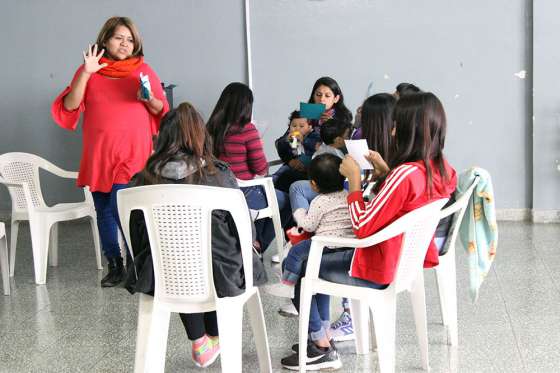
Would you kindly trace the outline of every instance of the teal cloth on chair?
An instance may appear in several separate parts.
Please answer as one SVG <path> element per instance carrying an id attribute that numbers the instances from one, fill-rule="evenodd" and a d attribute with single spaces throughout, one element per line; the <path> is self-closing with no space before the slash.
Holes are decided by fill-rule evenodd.
<path id="1" fill-rule="evenodd" d="M 472 301 L 476 301 L 479 295 L 479 290 L 482 283 L 489 271 L 492 263 L 495 257 L 498 243 L 498 230 L 493 188 L 490 175 L 486 170 L 477 167 L 473 167 L 462 173 L 459 177 L 457 192 L 459 195 L 465 192 L 472 184 L 477 175 L 480 179 L 474 190 L 460 227 L 459 237 L 468 255 L 469 273 L 469 289 Z"/>

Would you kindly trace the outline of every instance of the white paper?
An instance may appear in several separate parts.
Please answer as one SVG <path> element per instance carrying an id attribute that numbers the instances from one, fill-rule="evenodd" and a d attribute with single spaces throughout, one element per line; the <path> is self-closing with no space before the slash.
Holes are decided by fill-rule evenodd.
<path id="1" fill-rule="evenodd" d="M 362 170 L 372 170 L 373 168 L 372 164 L 364 157 L 369 153 L 368 142 L 364 139 L 360 139 L 358 140 L 345 140 L 345 144 L 349 155 L 357 162 Z"/>

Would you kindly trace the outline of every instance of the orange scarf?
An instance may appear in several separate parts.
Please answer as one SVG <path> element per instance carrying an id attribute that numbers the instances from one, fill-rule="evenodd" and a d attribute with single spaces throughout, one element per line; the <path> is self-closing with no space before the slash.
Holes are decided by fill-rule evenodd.
<path id="1" fill-rule="evenodd" d="M 129 75 L 138 68 L 144 63 L 143 57 L 132 57 L 125 60 L 113 60 L 103 57 L 99 61 L 100 64 L 106 63 L 108 65 L 97 72 L 103 75 L 112 78 L 123 78 Z"/>

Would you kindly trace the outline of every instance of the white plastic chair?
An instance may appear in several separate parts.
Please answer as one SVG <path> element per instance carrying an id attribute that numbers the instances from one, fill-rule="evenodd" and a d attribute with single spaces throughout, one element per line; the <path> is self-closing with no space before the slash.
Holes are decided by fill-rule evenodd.
<path id="1" fill-rule="evenodd" d="M 271 177 L 266 177 L 262 178 L 257 178 L 249 180 L 243 180 L 237 179 L 239 187 L 263 186 L 268 204 L 266 208 L 260 210 L 256 210 L 257 214 L 256 220 L 267 218 L 271 218 L 273 223 L 275 235 L 275 242 L 277 250 L 277 254 L 273 256 L 273 262 L 280 262 L 283 255 L 284 239 L 284 234 L 281 222 L 279 207 L 273 182 Z M 276 255 L 278 256 L 278 260 L 275 259 Z M 264 250 L 267 248 L 261 248 Z"/>
<path id="2" fill-rule="evenodd" d="M 47 260 L 49 256 L 51 266 L 56 266 L 58 262 L 58 222 L 88 217 L 90 221 L 93 237 L 97 268 L 101 271 L 101 255 L 98 230 L 96 224 L 96 214 L 91 194 L 87 188 L 83 188 L 85 196 L 84 202 L 74 203 L 61 203 L 50 207 L 45 204 L 42 194 L 39 177 L 39 168 L 43 169 L 57 176 L 64 178 L 76 179 L 78 173 L 63 170 L 39 156 L 26 153 L 5 153 L 0 156 L 0 173 L 3 177 L 0 181 L 8 187 L 12 201 L 10 252 L 10 276 L 14 275 L 16 249 L 19 223 L 29 219 L 33 252 L 35 279 L 36 284 L 46 284 Z"/>
<path id="3" fill-rule="evenodd" d="M 196 185 L 167 185 L 137 187 L 119 191 L 117 199 L 119 214 L 126 241 L 130 246 L 130 211 L 141 210 L 145 218 L 153 260 L 155 283 L 154 297 L 140 294 L 135 367 L 135 372 L 155 373 L 164 371 L 170 313 L 196 313 L 216 311 L 220 336 L 222 372 L 242 372 L 242 326 L 243 306 L 247 304 L 261 372 L 272 372 L 265 321 L 258 288 L 253 285 L 252 252 L 252 240 L 249 211 L 243 194 L 240 190 Z M 239 235 L 246 286 L 246 290 L 238 296 L 221 298 L 217 297 L 213 280 L 211 242 L 211 215 L 213 210 L 226 210 L 232 215 Z"/>
<path id="4" fill-rule="evenodd" d="M 423 270 L 423 263 L 429 244 L 433 237 L 439 218 L 439 211 L 448 199 L 441 199 L 417 209 L 403 216 L 382 230 L 365 239 L 353 239 L 324 236 L 314 236 L 307 265 L 306 274 L 302 281 L 300 300 L 299 339 L 299 356 L 300 372 L 305 372 L 305 363 L 310 305 L 312 295 L 318 293 L 350 298 L 356 341 L 356 350 L 358 354 L 369 353 L 369 336 L 368 332 L 369 316 L 368 308 L 372 312 L 380 369 L 381 373 L 394 372 L 395 366 L 396 302 L 397 294 L 403 291 L 410 291 L 417 333 L 421 350 L 423 368 L 429 370 L 427 327 Z M 318 278 L 322 254 L 324 246 L 354 247 L 369 247 L 394 237 L 403 233 L 403 241 L 401 253 L 394 281 L 385 289 L 381 290 L 333 283 Z"/>
<path id="5" fill-rule="evenodd" d="M 457 213 L 453 220 L 452 230 L 448 234 L 448 251 L 443 255 L 439 257 L 439 262 L 438 266 L 434 267 L 439 295 L 439 299 L 443 325 L 448 327 L 448 340 L 451 346 L 458 346 L 457 306 L 456 275 L 456 266 L 455 247 L 460 225 L 474 189 L 480 180 L 476 177 L 471 186 L 451 205 L 441 211 L 440 220 L 450 215 Z"/>
<path id="6" fill-rule="evenodd" d="M 5 230 L 5 226 L 3 222 L 0 222 L 0 269 L 2 276 L 4 295 L 10 295 L 9 271 L 8 264 L 9 263 L 8 259 L 7 242 Z"/>

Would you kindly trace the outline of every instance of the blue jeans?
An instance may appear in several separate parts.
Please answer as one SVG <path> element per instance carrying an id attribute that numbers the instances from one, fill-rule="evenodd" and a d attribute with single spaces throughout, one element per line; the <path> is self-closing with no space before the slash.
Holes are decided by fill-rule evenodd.
<path id="1" fill-rule="evenodd" d="M 266 250 L 274 238 L 275 234 L 272 219 L 268 218 L 255 221 L 256 237 L 260 244 L 263 251 Z M 253 186 L 251 187 L 241 188 L 245 196 L 249 208 L 255 210 L 266 208 L 268 205 L 264 189 L 260 186 Z M 290 213 L 286 193 L 276 190 L 275 190 L 279 208 L 281 221 L 283 228 L 290 217 Z"/>
<path id="2" fill-rule="evenodd" d="M 304 266 L 308 258 L 311 246 L 312 241 L 310 239 L 299 242 L 295 245 L 291 247 L 287 255 L 282 264 L 282 281 L 287 282 L 293 284 L 297 283 L 302 276 L 304 270 L 305 270 Z"/>
<path id="3" fill-rule="evenodd" d="M 324 249 L 329 251 L 323 254 L 319 273 L 319 277 L 325 280 L 336 283 L 366 287 L 376 289 L 385 289 L 390 285 L 384 285 L 357 278 L 350 277 L 349 273 L 354 252 L 354 249 Z M 330 324 L 330 316 L 329 311 L 330 296 L 323 294 L 317 294 L 312 297 L 311 302 L 309 325 L 309 329 L 310 338 L 315 341 L 326 337 L 326 329 Z M 296 283 L 294 300 L 292 300 L 299 312 L 301 280 Z"/>
<path id="4" fill-rule="evenodd" d="M 292 183 L 289 189 L 289 195 L 292 212 L 295 212 L 298 208 L 302 208 L 307 211 L 309 208 L 310 202 L 319 194 L 311 188 L 310 180 L 300 180 Z"/>
<path id="5" fill-rule="evenodd" d="M 121 257 L 120 249 L 118 241 L 118 233 L 120 228 L 120 224 L 116 200 L 118 191 L 127 187 L 127 184 L 113 184 L 110 192 L 92 192 L 92 195 L 97 216 L 97 224 L 103 250 L 104 254 L 107 259 Z"/>

